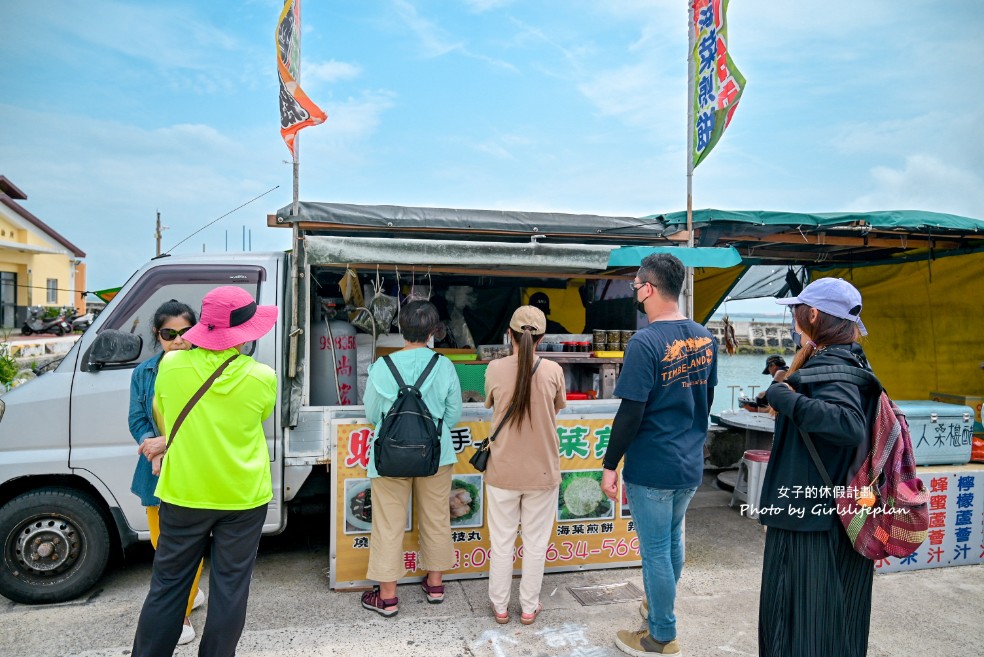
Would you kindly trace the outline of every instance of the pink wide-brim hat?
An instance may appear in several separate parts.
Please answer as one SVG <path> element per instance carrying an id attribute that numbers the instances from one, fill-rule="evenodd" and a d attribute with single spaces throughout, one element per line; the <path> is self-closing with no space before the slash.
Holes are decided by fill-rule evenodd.
<path id="1" fill-rule="evenodd" d="M 256 340 L 271 330 L 277 321 L 279 310 L 277 306 L 263 306 L 257 305 L 251 294 L 242 288 L 231 286 L 223 286 L 215 289 L 206 294 L 203 299 L 199 322 L 182 336 L 184 340 L 200 348 L 215 351 L 222 351 L 238 345 Z"/>

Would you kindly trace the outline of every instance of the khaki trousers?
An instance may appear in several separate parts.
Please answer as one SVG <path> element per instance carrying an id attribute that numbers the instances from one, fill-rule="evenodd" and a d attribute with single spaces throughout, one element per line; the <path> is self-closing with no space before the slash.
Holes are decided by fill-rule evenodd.
<path id="1" fill-rule="evenodd" d="M 404 540 L 407 512 L 411 490 L 413 494 L 419 544 L 418 567 L 430 572 L 443 572 L 451 569 L 455 563 L 451 535 L 449 499 L 452 479 L 452 465 L 439 467 L 436 474 L 430 477 L 401 478 L 379 477 L 371 479 L 372 524 L 367 579 L 382 582 L 396 581 L 406 576 L 407 570 L 404 566 Z"/>
<path id="2" fill-rule="evenodd" d="M 491 547 L 489 577 L 489 598 L 497 613 L 506 613 L 510 598 L 513 563 L 513 555 L 518 527 L 522 526 L 521 534 L 523 547 L 522 572 L 519 591 L 522 613 L 531 614 L 537 609 L 544 570 L 546 553 L 557 510 L 559 486 L 547 490 L 521 491 L 501 489 L 485 484 L 487 516 Z"/>

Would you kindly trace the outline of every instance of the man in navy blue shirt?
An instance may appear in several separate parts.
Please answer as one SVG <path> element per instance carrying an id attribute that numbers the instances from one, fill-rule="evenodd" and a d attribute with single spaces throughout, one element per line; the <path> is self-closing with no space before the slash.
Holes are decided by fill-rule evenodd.
<path id="1" fill-rule="evenodd" d="M 613 500 L 617 499 L 617 467 L 624 454 L 623 482 L 639 541 L 648 611 L 646 630 L 617 632 L 616 647 L 630 655 L 679 655 L 674 610 L 675 595 L 684 560 L 682 530 L 685 513 L 703 476 L 703 448 L 707 433 L 709 412 L 717 379 L 717 344 L 708 330 L 681 314 L 678 303 L 686 271 L 680 259 L 668 254 L 653 254 L 643 259 L 632 286 L 650 324 L 636 333 L 628 344 L 614 394 L 622 399 L 613 424 L 609 445 L 603 463 L 603 490 Z"/>

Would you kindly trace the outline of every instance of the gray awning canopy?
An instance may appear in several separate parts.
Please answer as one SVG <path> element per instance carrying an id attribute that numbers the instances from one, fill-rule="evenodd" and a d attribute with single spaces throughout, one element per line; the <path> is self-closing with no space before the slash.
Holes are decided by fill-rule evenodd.
<path id="1" fill-rule="evenodd" d="M 495 239 L 503 242 L 526 241 L 535 235 L 552 242 L 643 244 L 665 243 L 663 223 L 660 219 L 538 212 L 412 207 L 382 205 L 378 206 L 311 202 L 300 202 L 298 215 L 291 215 L 291 206 L 281 208 L 276 215 L 277 223 L 298 223 L 304 231 L 350 235 L 371 232 L 376 235 L 382 233 L 402 237 L 450 237 L 467 241 Z"/>
<path id="2" fill-rule="evenodd" d="M 609 255 L 615 246 L 596 245 L 490 242 L 474 242 L 454 240 L 401 239 L 308 235 L 304 238 L 306 263 L 310 266 L 358 264 L 387 264 L 423 267 L 460 267 L 487 270 L 528 270 L 578 273 L 599 272 L 608 269 Z"/>

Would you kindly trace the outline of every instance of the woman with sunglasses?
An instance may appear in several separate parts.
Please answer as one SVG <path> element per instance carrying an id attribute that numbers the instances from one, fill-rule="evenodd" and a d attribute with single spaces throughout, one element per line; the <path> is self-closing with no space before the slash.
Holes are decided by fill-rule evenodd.
<path id="1" fill-rule="evenodd" d="M 173 299 L 161 305 L 154 313 L 152 324 L 153 349 L 161 351 L 139 365 L 134 371 L 131 378 L 129 417 L 130 432 L 138 445 L 138 459 L 130 491 L 138 496 L 146 509 L 152 544 L 156 550 L 160 531 L 158 514 L 160 501 L 154 494 L 159 479 L 151 463 L 164 452 L 166 438 L 159 412 L 154 403 L 154 388 L 160 362 L 164 354 L 171 351 L 188 349 L 192 346 L 181 337 L 196 323 L 195 312 L 188 306 Z M 178 643 L 182 645 L 194 641 L 195 633 L 189 618 L 191 611 L 205 602 L 204 594 L 198 587 L 201 568 L 200 563 L 189 597 L 182 631 Z"/>

